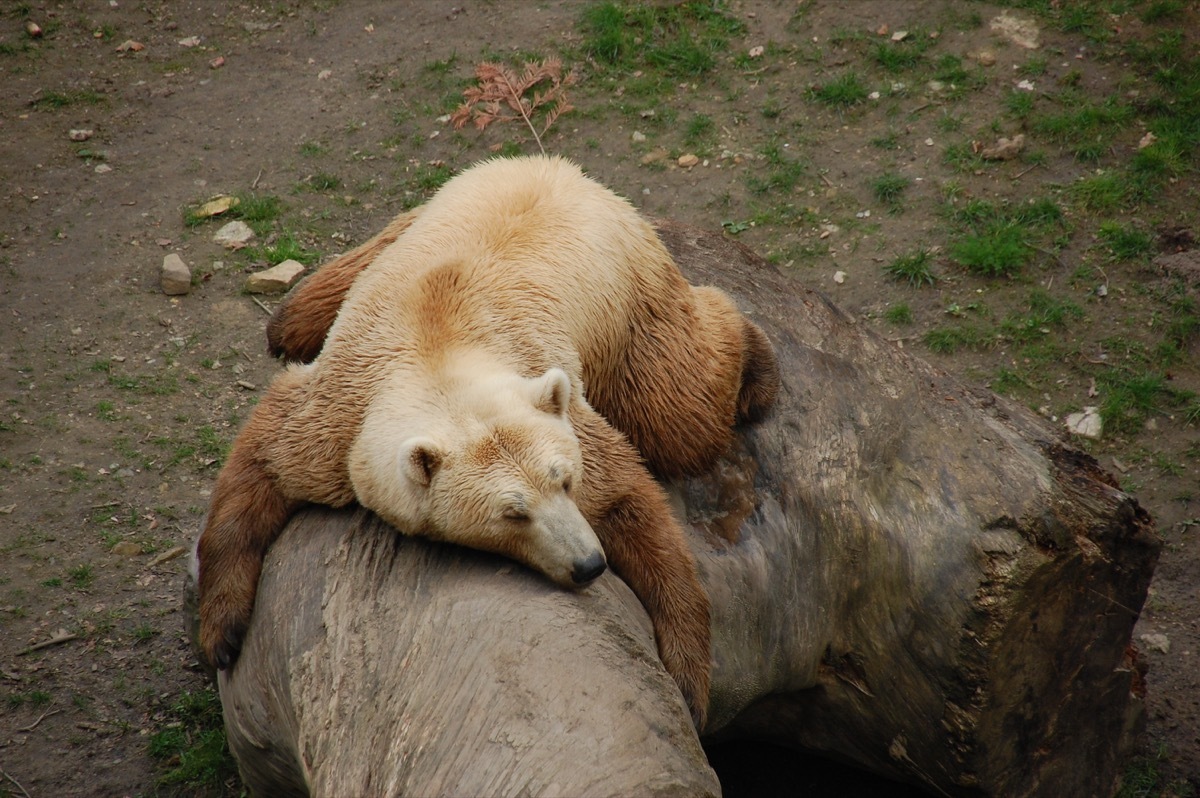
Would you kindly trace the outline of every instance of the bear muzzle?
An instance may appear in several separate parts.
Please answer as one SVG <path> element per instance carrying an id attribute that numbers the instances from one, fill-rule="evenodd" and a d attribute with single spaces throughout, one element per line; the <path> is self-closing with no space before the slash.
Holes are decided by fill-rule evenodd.
<path id="1" fill-rule="evenodd" d="M 599 552 L 594 552 L 589 557 L 575 562 L 571 574 L 573 582 L 580 587 L 588 585 L 604 573 L 607 568 L 605 557 Z"/>

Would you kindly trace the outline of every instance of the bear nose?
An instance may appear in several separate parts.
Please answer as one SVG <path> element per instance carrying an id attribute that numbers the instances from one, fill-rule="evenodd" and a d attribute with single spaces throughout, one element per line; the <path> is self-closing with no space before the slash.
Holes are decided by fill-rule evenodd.
<path id="1" fill-rule="evenodd" d="M 606 570 L 606 562 L 604 556 L 599 552 L 595 552 L 586 559 L 575 563 L 572 573 L 572 578 L 576 585 L 585 585 L 595 580 Z"/>

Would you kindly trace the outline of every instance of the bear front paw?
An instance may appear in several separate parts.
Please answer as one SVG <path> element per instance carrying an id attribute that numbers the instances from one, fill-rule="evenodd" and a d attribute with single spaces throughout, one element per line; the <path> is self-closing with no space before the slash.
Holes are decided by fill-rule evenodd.
<path id="1" fill-rule="evenodd" d="M 232 667 L 239 656 L 248 626 L 247 622 L 228 613 L 205 612 L 202 607 L 200 626 L 200 649 L 211 665 L 220 670 L 226 670 Z"/>

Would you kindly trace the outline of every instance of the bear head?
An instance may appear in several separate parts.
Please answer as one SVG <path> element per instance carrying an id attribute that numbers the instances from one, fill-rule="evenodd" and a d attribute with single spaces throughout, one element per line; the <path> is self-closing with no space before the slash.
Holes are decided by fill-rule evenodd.
<path id="1" fill-rule="evenodd" d="M 418 432 L 388 412 L 388 402 L 373 402 L 350 456 L 350 475 L 358 500 L 402 533 L 428 537 L 500 554 L 535 569 L 563 587 L 583 587 L 601 575 L 607 566 L 601 543 L 575 503 L 573 492 L 582 477 L 582 454 L 569 418 L 573 386 L 565 371 L 555 368 L 534 379 L 512 374 L 479 379 L 455 391 L 454 412 L 422 413 L 428 421 Z"/>

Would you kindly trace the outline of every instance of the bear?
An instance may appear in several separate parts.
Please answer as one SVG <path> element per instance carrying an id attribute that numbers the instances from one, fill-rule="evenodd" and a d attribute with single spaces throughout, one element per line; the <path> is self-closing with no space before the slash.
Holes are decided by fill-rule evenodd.
<path id="1" fill-rule="evenodd" d="M 653 474 L 669 478 L 703 472 L 730 446 L 735 424 L 765 416 L 779 387 L 777 366 L 767 337 L 720 290 L 689 286 L 647 222 L 630 205 L 563 158 L 537 156 L 486 160 L 447 182 L 422 208 L 397 219 L 381 235 L 305 281 L 303 295 L 313 299 L 311 317 L 303 302 L 290 301 L 291 324 L 275 325 L 275 340 L 284 341 L 310 318 L 305 355 L 278 374 L 238 435 L 220 472 L 198 546 L 201 649 L 217 668 L 233 667 L 250 618 L 263 558 L 293 512 L 307 502 L 339 507 L 358 501 L 403 533 L 452 542 L 514 558 L 564 587 L 582 589 L 611 565 L 637 595 L 651 619 L 662 662 L 680 688 L 698 728 L 703 728 L 710 684 L 709 607 L 683 530 Z"/>

